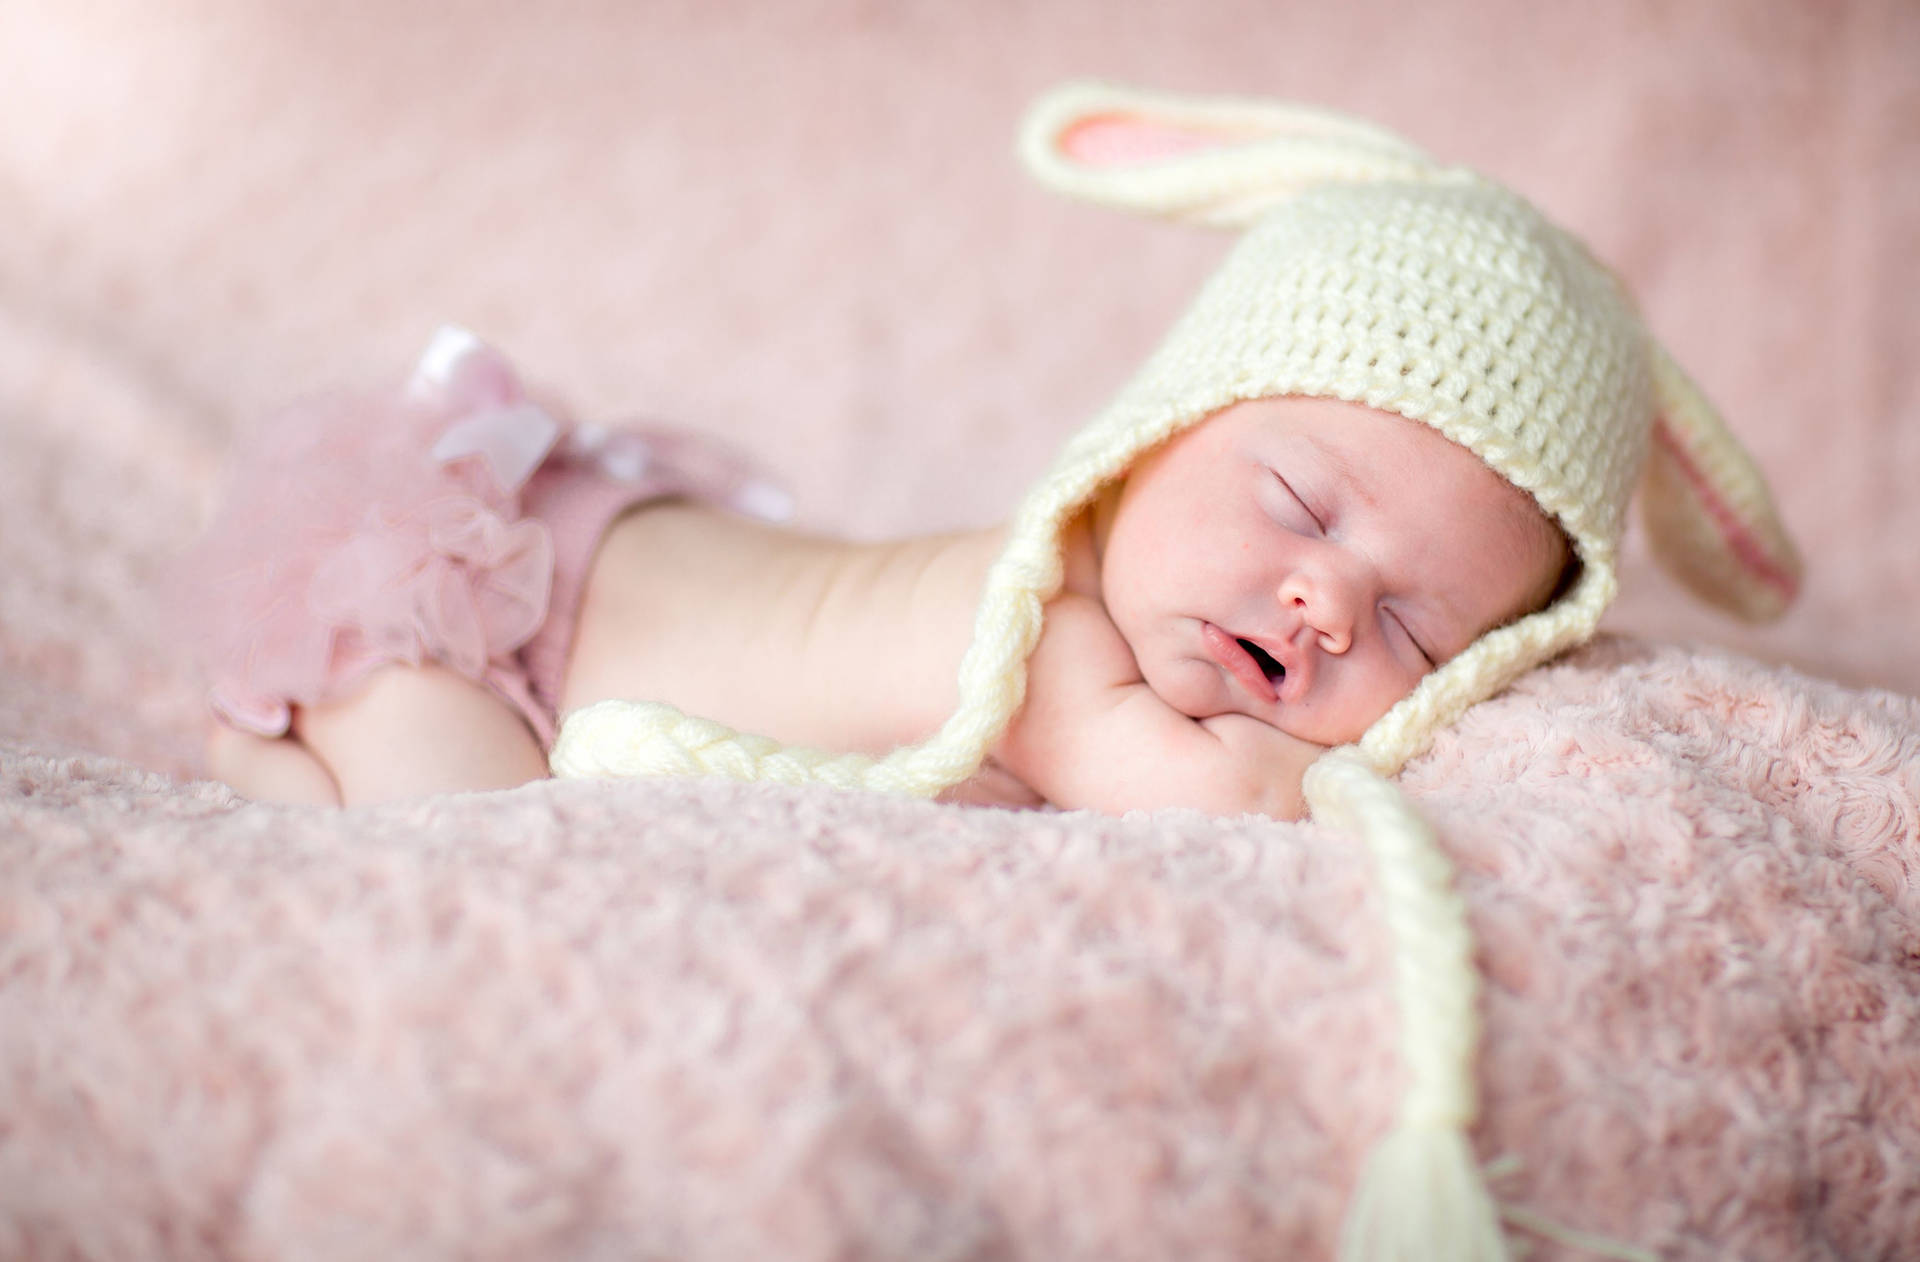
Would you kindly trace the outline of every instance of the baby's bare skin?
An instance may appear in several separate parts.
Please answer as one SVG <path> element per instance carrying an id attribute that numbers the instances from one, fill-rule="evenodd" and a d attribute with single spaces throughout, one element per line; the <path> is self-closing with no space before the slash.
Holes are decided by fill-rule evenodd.
<path id="1" fill-rule="evenodd" d="M 563 688 L 562 712 L 609 698 L 646 698 L 786 743 L 879 754 L 928 736 L 957 705 L 956 670 L 970 638 L 973 613 L 986 572 L 1000 549 L 1004 532 L 997 529 L 884 543 L 860 544 L 802 535 L 690 503 L 667 503 L 631 511 L 608 531 L 592 565 Z"/>
<path id="2" fill-rule="evenodd" d="M 618 520 L 595 555 L 561 699 L 563 712 L 609 698 L 645 698 L 790 744 L 880 754 L 929 737 L 958 704 L 957 676 L 987 573 L 1005 543 L 1004 527 L 887 543 L 859 544 L 793 533 L 694 504 L 676 503 L 641 508 Z M 1031 724 L 1018 721 L 981 773 L 947 796 L 970 804 L 1036 806 L 1061 797 L 1049 752 L 1064 747 L 1051 732 L 1062 721 L 1056 707 L 1034 707 Z M 1075 599 L 1097 601 L 1098 567 L 1086 518 L 1067 531 L 1067 589 Z M 1042 632 L 1056 642 L 1035 660 L 1037 696 L 1059 695 L 1049 676 L 1086 657 L 1072 650 L 1085 628 L 1072 620 Z"/>

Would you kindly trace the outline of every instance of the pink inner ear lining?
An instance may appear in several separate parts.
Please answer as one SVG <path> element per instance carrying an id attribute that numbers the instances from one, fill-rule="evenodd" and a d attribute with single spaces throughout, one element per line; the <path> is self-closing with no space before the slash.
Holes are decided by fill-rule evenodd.
<path id="1" fill-rule="evenodd" d="M 1155 122 L 1124 114 L 1115 113 L 1090 116 L 1071 124 L 1058 136 L 1057 147 L 1066 156 L 1083 165 L 1094 167 L 1116 167 L 1140 165 L 1218 147 L 1233 141 L 1250 138 L 1250 134 L 1233 134 Z"/>
<path id="2" fill-rule="evenodd" d="M 1799 585 L 1798 577 L 1776 561 L 1749 526 L 1717 492 L 1665 418 L 1659 418 L 1654 426 L 1653 439 L 1672 459 L 1682 475 L 1693 488 L 1735 557 L 1760 580 L 1780 592 L 1789 603 L 1797 596 Z"/>

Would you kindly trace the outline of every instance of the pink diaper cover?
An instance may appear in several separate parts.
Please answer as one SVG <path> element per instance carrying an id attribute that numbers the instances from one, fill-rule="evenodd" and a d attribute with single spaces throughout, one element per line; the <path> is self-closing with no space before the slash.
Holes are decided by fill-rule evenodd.
<path id="1" fill-rule="evenodd" d="M 271 737 L 287 732 L 293 707 L 341 699 L 380 664 L 437 662 L 485 685 L 519 710 L 544 747 L 551 745 L 578 608 L 600 538 L 618 516 L 635 505 L 664 498 L 693 498 L 771 522 L 787 516 L 788 498 L 741 456 L 711 438 L 655 427 L 609 427 L 565 421 L 531 401 L 506 359 L 463 329 L 440 329 L 404 386 L 376 394 L 330 395 L 289 409 L 247 436 L 235 452 L 229 492 L 202 541 L 186 556 L 178 585 L 181 619 L 205 676 L 213 712 L 233 727 Z"/>

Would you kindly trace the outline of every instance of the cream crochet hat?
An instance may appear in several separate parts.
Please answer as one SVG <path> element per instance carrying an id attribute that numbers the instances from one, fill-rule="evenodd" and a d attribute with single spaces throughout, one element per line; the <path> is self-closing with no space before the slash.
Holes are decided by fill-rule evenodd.
<path id="1" fill-rule="evenodd" d="M 1651 337 L 1615 278 L 1576 241 L 1512 192 L 1466 169 L 1441 165 L 1390 132 L 1322 111 L 1261 101 L 1183 98 L 1084 83 L 1056 90 L 1033 107 L 1022 134 L 1022 158 L 1045 184 L 1090 201 L 1246 233 L 1157 351 L 1101 415 L 1073 438 L 1015 514 L 1006 550 L 990 572 L 960 675 L 959 708 L 931 739 L 880 758 L 785 747 L 649 703 L 606 702 L 569 715 L 552 755 L 558 775 L 707 774 L 933 794 L 972 775 L 1019 705 L 1045 602 L 1060 588 L 1062 529 L 1145 452 L 1235 401 L 1293 393 L 1353 401 L 1431 425 L 1531 495 L 1563 529 L 1578 561 L 1577 577 L 1549 607 L 1489 633 L 1432 673 L 1351 746 L 1325 754 L 1308 773 L 1305 792 L 1315 820 L 1361 833 L 1381 870 L 1384 911 L 1395 940 L 1406 1091 L 1396 1129 L 1376 1150 L 1349 1216 L 1345 1250 L 1352 1257 L 1434 1257 L 1435 1241 L 1461 1241 L 1456 1257 L 1504 1256 L 1496 1215 L 1471 1156 L 1478 983 L 1464 908 L 1452 889 L 1451 868 L 1428 828 L 1388 779 L 1462 711 L 1593 632 L 1616 590 L 1616 562 L 1628 504 L 1638 488 L 1655 555 L 1696 594 L 1746 619 L 1775 617 L 1795 596 L 1800 565 L 1756 470 L 1710 406 Z"/>

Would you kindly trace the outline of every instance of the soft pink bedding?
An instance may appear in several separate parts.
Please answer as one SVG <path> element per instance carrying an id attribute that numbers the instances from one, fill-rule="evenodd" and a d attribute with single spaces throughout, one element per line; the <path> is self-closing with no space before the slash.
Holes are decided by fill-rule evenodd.
<path id="1" fill-rule="evenodd" d="M 156 622 L 161 574 L 205 514 L 234 425 L 311 387 L 395 369 L 442 319 L 469 322 L 590 414 L 652 413 L 744 441 L 790 476 L 810 523 L 864 534 L 988 521 L 1151 343 L 1225 243 L 1048 201 L 1006 156 L 1013 122 L 1034 91 L 1071 75 L 1296 95 L 1364 113 L 1512 181 L 1593 239 L 1768 469 L 1811 571 L 1801 608 L 1774 630 L 1738 634 L 1693 613 L 1635 558 L 1611 636 L 1478 710 L 1405 777 L 1459 864 L 1488 982 L 1477 1149 L 1504 1204 L 1671 1258 L 1901 1258 L 1920 1237 L 1920 505 L 1919 303 L 1920 13 L 1894 0 L 1835 5 L 1191 4 L 1120 20 L 1090 0 L 1038 5 L 260 5 L 237 0 L 87 1 L 0 13 L 0 767 L 0 1257 L 1312 1258 L 1328 1254 L 1358 1165 L 1396 1098 L 1391 979 L 1365 855 L 1315 824 L 1009 813 L 715 783 L 559 784 L 342 814 L 249 806 L 198 775 L 196 698 Z M 1516 1226 L 1537 1257 L 1585 1256 Z"/>
<path id="2" fill-rule="evenodd" d="M 114 760 L 10 743 L 0 757 L 0 1255 L 39 1257 L 1243 1258 L 1323 1256 L 1362 1156 L 1397 1099 L 1389 956 L 1363 851 L 1318 827 L 1173 815 L 1124 819 L 1008 813 L 721 783 L 564 783 L 345 814 L 262 808 Z M 1479 1155 L 1520 1161 L 1494 1188 L 1505 1202 L 1675 1258 L 1894 1258 L 1920 1236 L 1920 702 L 1846 690 L 1719 656 L 1610 640 L 1487 705 L 1408 776 L 1460 863 L 1488 985 Z"/>

